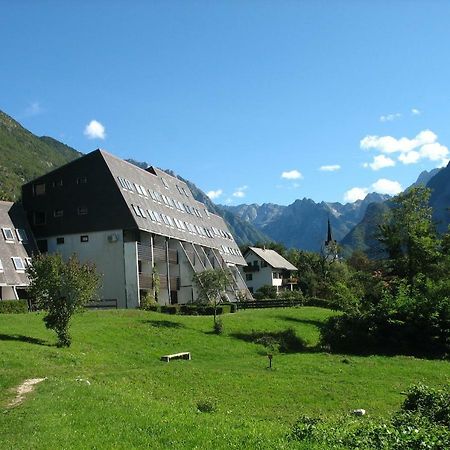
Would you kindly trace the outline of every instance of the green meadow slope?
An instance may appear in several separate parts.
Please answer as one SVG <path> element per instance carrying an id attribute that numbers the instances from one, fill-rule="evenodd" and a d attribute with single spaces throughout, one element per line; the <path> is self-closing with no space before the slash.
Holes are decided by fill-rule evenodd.
<path id="1" fill-rule="evenodd" d="M 0 199 L 14 201 L 20 197 L 20 189 L 23 184 L 80 156 L 79 152 L 52 138 L 46 137 L 38 137 L 24 128 L 12 118 L 0 111 Z"/>
<path id="2" fill-rule="evenodd" d="M 365 408 L 371 417 L 389 414 L 398 408 L 404 398 L 402 394 L 408 386 L 419 381 L 435 386 L 449 381 L 450 367 L 447 361 L 420 360 L 408 357 L 358 357 L 315 352 L 313 348 L 319 338 L 319 327 L 333 312 L 318 308 L 298 308 L 243 311 L 223 317 L 225 335 L 211 335 L 212 317 L 173 316 L 137 311 L 89 311 L 76 317 L 72 325 L 73 346 L 68 349 L 56 349 L 54 335 L 43 327 L 42 314 L 0 315 L 0 448 L 5 449 L 31 448 L 35 449 L 138 448 L 249 448 L 253 449 L 310 448 L 290 441 L 287 436 L 292 425 L 301 414 L 336 416 L 356 408 Z M 273 370 L 268 369 L 267 348 L 247 340 L 253 331 L 284 330 L 290 327 L 310 345 L 306 351 L 274 355 Z M 47 377 L 20 405 L 12 408 L 7 405 L 15 396 L 15 390 L 25 379 Z M 191 350 L 193 360 L 165 363 L 158 360 L 162 354 Z M 216 405 L 214 412 L 200 412 L 197 406 L 202 403 Z"/>

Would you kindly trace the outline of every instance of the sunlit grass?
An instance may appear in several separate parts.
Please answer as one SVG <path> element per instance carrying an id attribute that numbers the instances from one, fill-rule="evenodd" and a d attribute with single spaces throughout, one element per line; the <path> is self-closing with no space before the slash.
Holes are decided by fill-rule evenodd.
<path id="1" fill-rule="evenodd" d="M 225 334 L 221 336 L 212 334 L 212 317 L 173 316 L 137 311 L 90 311 L 76 317 L 72 325 L 73 345 L 68 350 L 54 347 L 55 336 L 44 328 L 41 314 L 0 315 L 0 439 L 0 448 L 36 448 L 282 448 L 299 447 L 285 438 L 299 414 L 339 415 L 356 408 L 365 408 L 372 417 L 388 414 L 398 408 L 403 399 L 402 392 L 418 380 L 435 386 L 449 381 L 450 373 L 449 362 L 423 360 L 407 357 L 357 357 L 312 351 L 318 341 L 320 324 L 333 313 L 322 308 L 302 308 L 241 311 L 223 317 Z M 267 348 L 237 337 L 263 331 L 281 331 L 291 328 L 311 347 L 309 351 L 274 355 L 272 371 L 268 369 Z M 20 406 L 9 410 L 6 405 L 14 395 L 13 389 L 27 378 L 47 377 Z M 160 355 L 190 350 L 193 360 L 166 363 L 159 360 Z M 197 404 L 204 401 L 211 401 L 218 407 L 213 413 L 198 412 Z"/>

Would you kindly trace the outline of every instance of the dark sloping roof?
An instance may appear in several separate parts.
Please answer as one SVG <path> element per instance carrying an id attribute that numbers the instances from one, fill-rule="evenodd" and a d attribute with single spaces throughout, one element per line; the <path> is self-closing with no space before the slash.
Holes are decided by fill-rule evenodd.
<path id="1" fill-rule="evenodd" d="M 3 268 L 3 272 L 0 272 L 0 284 L 12 286 L 24 286 L 29 284 L 28 276 L 22 271 L 17 272 L 12 259 L 14 257 L 20 257 L 25 264 L 25 258 L 31 257 L 33 253 L 37 251 L 32 232 L 29 225 L 24 211 L 20 204 L 16 204 L 9 202 L 0 201 L 0 258 Z M 10 241 L 6 241 L 3 231 L 4 228 L 10 229 L 14 239 Z M 20 242 L 17 230 L 25 230 L 26 240 Z"/>
<path id="2" fill-rule="evenodd" d="M 195 200 L 187 184 L 175 177 L 155 167 L 151 167 L 145 170 L 114 156 L 103 150 L 99 150 L 114 178 L 123 198 L 128 206 L 139 229 L 157 234 L 174 238 L 208 247 L 216 248 L 227 262 L 245 265 L 245 260 L 241 255 L 239 249 L 224 220 L 219 216 L 209 212 L 204 204 Z M 194 226 L 206 228 L 211 232 L 213 236 L 204 235 L 198 232 L 193 233 L 186 229 L 177 228 L 175 221 L 173 227 L 162 222 L 155 222 L 150 218 L 149 210 L 168 216 L 172 219 L 190 223 Z M 163 201 L 158 201 L 151 197 L 150 191 L 157 192 L 162 200 L 162 196 L 168 197 L 171 203 L 175 201 L 188 206 L 192 211 L 197 210 L 197 214 L 186 212 L 184 208 L 180 210 L 173 204 L 167 204 Z M 136 214 L 134 207 L 142 207 L 145 217 Z M 128 180 L 131 184 L 131 190 L 122 185 L 123 179 Z M 213 232 L 213 228 L 222 232 L 218 234 Z"/>
<path id="3" fill-rule="evenodd" d="M 249 247 L 248 251 L 251 251 L 265 261 L 272 267 L 276 269 L 297 270 L 297 268 L 274 250 L 254 247 Z"/>

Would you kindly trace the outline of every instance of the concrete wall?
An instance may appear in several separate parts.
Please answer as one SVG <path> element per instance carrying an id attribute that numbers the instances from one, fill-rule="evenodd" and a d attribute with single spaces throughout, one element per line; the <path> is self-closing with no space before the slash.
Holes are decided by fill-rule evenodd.
<path id="1" fill-rule="evenodd" d="M 125 272 L 125 264 L 132 256 L 125 257 L 124 250 L 123 234 L 121 230 L 108 230 L 110 231 L 95 232 L 83 234 L 84 236 L 88 236 L 88 242 L 81 242 L 80 238 L 81 234 L 74 234 L 55 236 L 48 238 L 48 253 L 60 253 L 65 259 L 75 254 L 81 262 L 91 262 L 95 263 L 97 270 L 102 276 L 102 286 L 99 293 L 100 299 L 117 299 L 119 309 L 127 307 Z M 57 244 L 57 238 L 64 238 L 64 244 Z"/>

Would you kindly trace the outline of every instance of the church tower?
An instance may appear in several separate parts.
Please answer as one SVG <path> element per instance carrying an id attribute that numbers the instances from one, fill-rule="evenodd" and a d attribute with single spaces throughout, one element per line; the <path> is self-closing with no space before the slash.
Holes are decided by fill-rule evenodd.
<path id="1" fill-rule="evenodd" d="M 329 217 L 328 218 L 327 237 L 322 247 L 322 253 L 328 261 L 332 261 L 337 260 L 339 259 L 338 252 L 338 248 L 337 241 L 333 239 L 332 233 L 332 229 Z"/>

